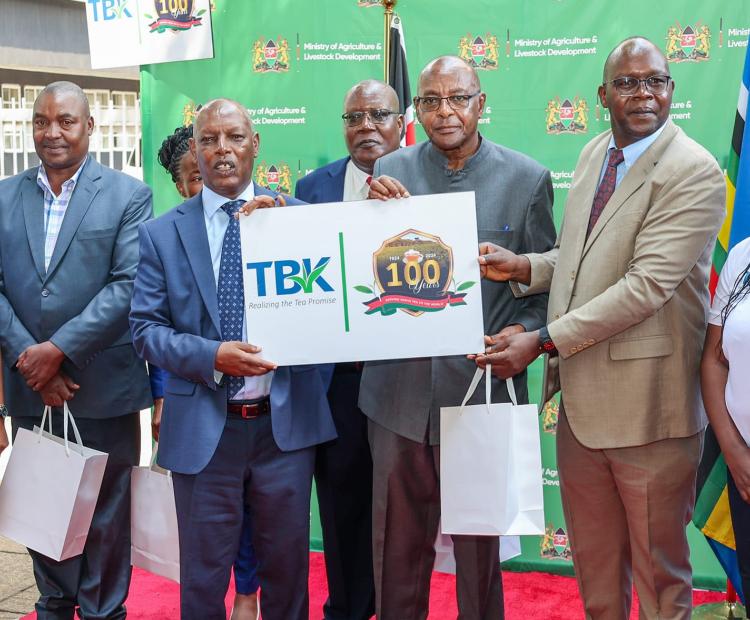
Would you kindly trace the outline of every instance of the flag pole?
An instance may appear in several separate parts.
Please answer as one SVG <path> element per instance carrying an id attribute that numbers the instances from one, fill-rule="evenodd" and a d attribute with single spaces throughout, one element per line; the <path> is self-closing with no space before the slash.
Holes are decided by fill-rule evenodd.
<path id="1" fill-rule="evenodd" d="M 383 0 L 384 10 L 384 82 L 388 83 L 389 77 L 389 69 L 391 56 L 390 41 L 390 31 L 394 10 L 397 0 Z"/>

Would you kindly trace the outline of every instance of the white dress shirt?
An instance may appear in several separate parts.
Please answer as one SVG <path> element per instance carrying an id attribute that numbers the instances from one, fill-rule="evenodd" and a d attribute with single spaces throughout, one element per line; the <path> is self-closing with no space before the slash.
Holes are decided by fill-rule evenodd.
<path id="1" fill-rule="evenodd" d="M 366 200 L 369 192 L 369 185 L 368 181 L 372 178 L 368 173 L 363 171 L 357 167 L 351 158 L 346 167 L 344 183 L 343 201 L 349 201 Z"/>
<path id="2" fill-rule="evenodd" d="M 224 238 L 229 222 L 229 216 L 221 207 L 232 199 L 221 196 L 213 191 L 204 184 L 202 191 L 202 197 L 205 223 L 216 286 L 218 284 L 222 247 Z M 261 376 L 244 378 L 244 387 L 231 400 L 252 400 L 269 395 L 273 376 L 273 371 Z M 234 200 L 242 200 L 249 202 L 255 198 L 253 182 Z M 242 340 L 247 341 L 246 321 L 243 315 Z M 216 370 L 215 375 L 218 383 L 223 376 Z"/>

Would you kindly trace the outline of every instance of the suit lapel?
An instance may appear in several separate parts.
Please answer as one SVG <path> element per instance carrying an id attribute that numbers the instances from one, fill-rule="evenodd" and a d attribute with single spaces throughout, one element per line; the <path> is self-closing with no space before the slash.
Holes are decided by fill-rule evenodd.
<path id="1" fill-rule="evenodd" d="M 101 177 L 100 164 L 90 157 L 79 176 L 69 204 L 66 210 L 51 259 L 46 274 L 47 279 L 52 275 L 68 248 L 75 234 L 99 189 L 96 181 Z"/>
<path id="2" fill-rule="evenodd" d="M 45 278 L 44 253 L 45 240 L 44 225 L 44 199 L 42 190 L 37 186 L 35 175 L 30 173 L 23 182 L 21 193 L 22 207 L 28 241 L 35 267 L 41 279 Z"/>
<path id="3" fill-rule="evenodd" d="M 220 320 L 218 310 L 217 292 L 206 228 L 202 201 L 200 193 L 178 207 L 183 216 L 176 219 L 175 224 L 186 255 L 202 298 L 217 332 L 221 334 Z"/>
<path id="4" fill-rule="evenodd" d="M 644 183 L 655 167 L 666 148 L 677 134 L 678 128 L 670 121 L 656 140 L 638 159 L 629 170 L 605 206 L 597 222 L 585 243 L 582 256 L 583 257 L 612 217 L 617 213 L 630 196 L 634 194 Z"/>
<path id="5" fill-rule="evenodd" d="M 334 202 L 343 200 L 346 168 L 350 158 L 347 157 L 337 162 L 338 165 L 332 166 L 329 168 L 328 173 L 332 179 L 331 183 L 327 187 L 329 191 L 326 192 L 325 200 L 329 200 Z"/>
<path id="6" fill-rule="evenodd" d="M 566 203 L 565 219 L 563 229 L 566 244 L 572 244 L 574 249 L 573 253 L 578 263 L 582 255 L 586 241 L 586 232 L 590 215 L 592 202 L 598 185 L 598 179 L 609 138 L 609 132 L 600 136 L 601 142 L 593 150 L 585 167 L 575 172 L 576 176 L 580 173 L 580 180 L 576 186 L 575 193 L 571 192 Z"/>

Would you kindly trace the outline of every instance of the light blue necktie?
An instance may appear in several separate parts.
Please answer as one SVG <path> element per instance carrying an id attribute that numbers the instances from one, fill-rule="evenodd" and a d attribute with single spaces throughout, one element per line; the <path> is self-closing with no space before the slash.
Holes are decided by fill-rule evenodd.
<path id="1" fill-rule="evenodd" d="M 244 296 L 239 221 L 234 216 L 246 201 L 236 200 L 225 203 L 221 209 L 228 214 L 230 219 L 223 240 L 217 289 L 218 304 L 222 341 L 241 341 L 244 309 Z M 230 401 L 244 386 L 244 377 L 227 376 L 227 397 Z"/>

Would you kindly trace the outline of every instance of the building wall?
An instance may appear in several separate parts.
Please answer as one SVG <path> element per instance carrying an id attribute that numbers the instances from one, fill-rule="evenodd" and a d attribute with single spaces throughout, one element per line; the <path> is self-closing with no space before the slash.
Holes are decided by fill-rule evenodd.
<path id="1" fill-rule="evenodd" d="M 95 130 L 91 140 L 91 153 L 103 164 L 141 176 L 139 91 L 140 87 L 138 68 L 91 70 L 84 3 L 71 0 L 0 0 L 0 178 L 10 176 L 39 163 L 34 149 L 31 125 L 33 102 L 42 87 L 54 81 L 69 80 L 81 86 L 87 94 L 95 122 Z"/>

